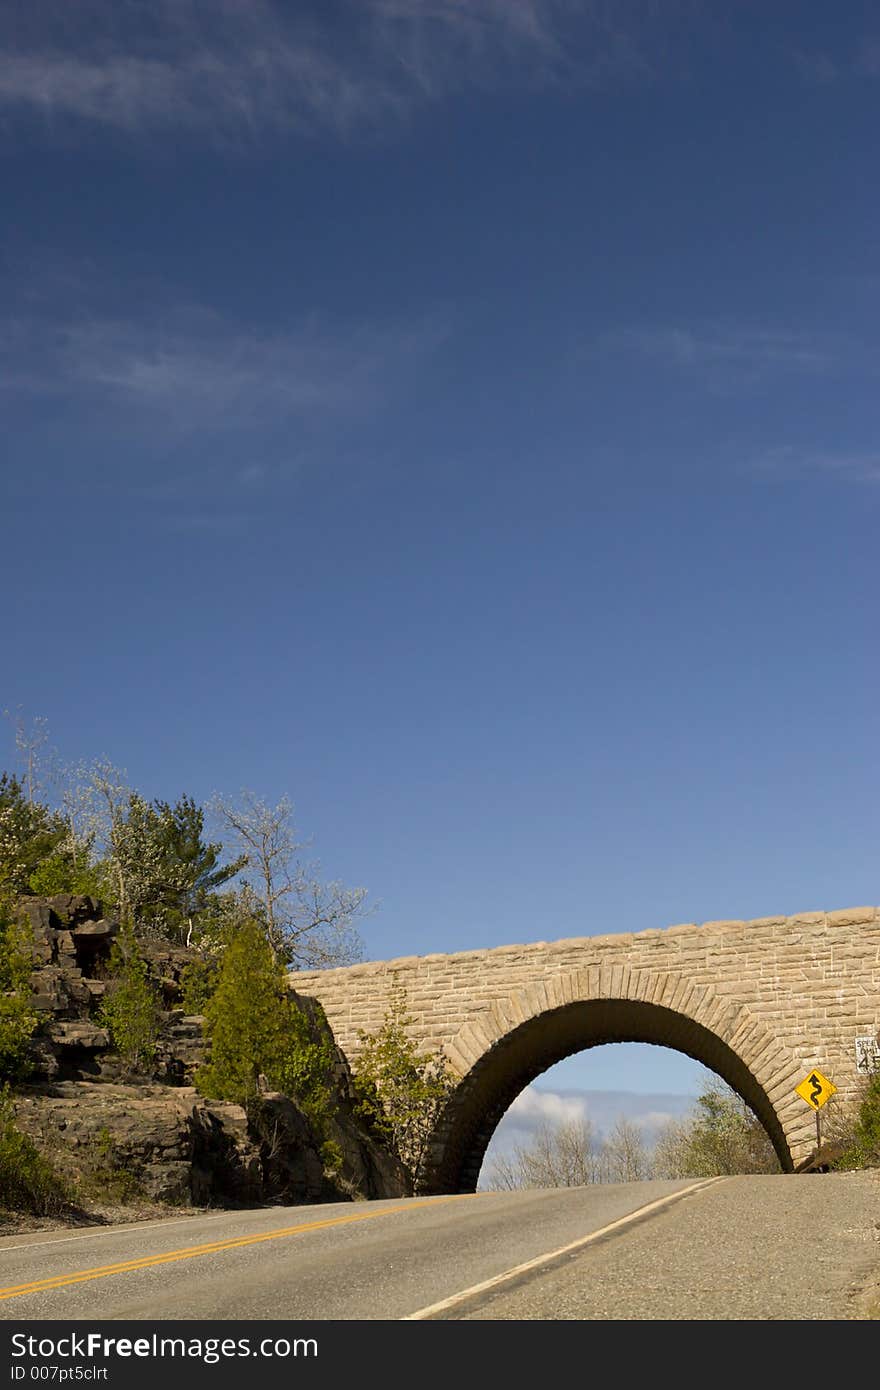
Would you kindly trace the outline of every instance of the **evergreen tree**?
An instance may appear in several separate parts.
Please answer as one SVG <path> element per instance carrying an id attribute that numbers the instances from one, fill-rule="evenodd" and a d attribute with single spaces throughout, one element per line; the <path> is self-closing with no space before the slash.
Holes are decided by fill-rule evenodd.
<path id="1" fill-rule="evenodd" d="M 155 1059 L 161 1024 L 161 1004 L 158 990 L 151 979 L 146 961 L 141 955 L 131 926 L 127 925 L 112 948 L 110 958 L 110 977 L 99 1017 L 102 1024 L 108 1028 L 111 1042 L 133 1073 L 149 1073 Z"/>
<path id="2" fill-rule="evenodd" d="M 243 924 L 224 951 L 217 986 L 205 1007 L 206 1031 L 210 1041 L 210 1060 L 196 1073 L 196 1086 L 204 1096 L 235 1101 L 249 1108 L 255 1104 L 264 1086 L 289 1094 L 315 1123 L 320 1132 L 330 1107 L 329 1080 L 333 1059 L 329 1041 L 315 1039 L 307 1016 L 297 1005 L 288 988 L 283 967 L 277 959 L 260 924 L 254 920 Z"/>
<path id="3" fill-rule="evenodd" d="M 228 865 L 221 865 L 222 844 L 204 842 L 204 813 L 191 797 L 183 796 L 174 804 L 158 799 L 149 803 L 136 792 L 131 792 L 125 812 L 112 827 L 110 842 L 114 870 L 110 877 L 118 884 L 120 912 L 130 915 L 140 928 L 150 928 L 163 937 L 190 940 L 197 915 L 205 910 L 215 890 L 241 870 L 243 857 Z"/>

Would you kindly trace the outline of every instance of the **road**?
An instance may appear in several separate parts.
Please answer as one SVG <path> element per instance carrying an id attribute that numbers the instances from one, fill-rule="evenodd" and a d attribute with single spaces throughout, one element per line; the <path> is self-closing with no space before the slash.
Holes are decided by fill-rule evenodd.
<path id="1" fill-rule="evenodd" d="M 184 1320 L 368 1321 L 850 1318 L 860 1316 L 854 1295 L 880 1273 L 880 1172 L 641 1183 L 219 1213 L 87 1231 L 21 1234 L 0 1239 L 0 1318 L 22 1324 L 43 1320 L 168 1322 Z"/>

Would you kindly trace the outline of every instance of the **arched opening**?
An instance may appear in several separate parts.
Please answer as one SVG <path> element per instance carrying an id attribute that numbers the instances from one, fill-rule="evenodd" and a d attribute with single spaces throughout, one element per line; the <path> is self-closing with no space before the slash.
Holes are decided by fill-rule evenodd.
<path id="1" fill-rule="evenodd" d="M 575 1166 L 590 1172 L 589 1182 L 620 1181 L 653 1175 L 656 1146 L 671 1125 L 682 1126 L 695 1114 L 699 1097 L 710 1088 L 722 1085 L 718 1076 L 701 1063 L 669 1047 L 632 1042 L 597 1043 L 550 1066 L 516 1096 L 491 1136 L 478 1179 L 479 1191 L 518 1185 L 528 1174 L 552 1167 L 560 1174 Z"/>
<path id="2" fill-rule="evenodd" d="M 541 1074 L 562 1059 L 600 1044 L 624 1042 L 650 1044 L 683 1053 L 723 1079 L 746 1103 L 764 1127 L 784 1171 L 792 1171 L 793 1165 L 783 1128 L 766 1093 L 738 1054 L 714 1033 L 691 1018 L 663 1006 L 627 999 L 599 999 L 577 1002 L 543 1012 L 507 1033 L 485 1052 L 459 1084 L 437 1134 L 436 1158 L 424 1189 L 437 1192 L 475 1192 L 488 1145 L 498 1125 L 514 1099 Z"/>

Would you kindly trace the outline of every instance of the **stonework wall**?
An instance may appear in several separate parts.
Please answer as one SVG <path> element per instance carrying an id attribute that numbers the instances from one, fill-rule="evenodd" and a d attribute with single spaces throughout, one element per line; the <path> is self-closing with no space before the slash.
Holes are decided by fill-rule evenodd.
<path id="1" fill-rule="evenodd" d="M 877 1033 L 880 1022 L 880 908 L 870 906 L 750 920 L 678 925 L 628 934 L 594 936 L 366 963 L 330 971 L 294 972 L 289 979 L 297 991 L 319 998 L 342 1050 L 356 1064 L 359 1029 L 372 1032 L 381 1026 L 395 981 L 403 987 L 417 1043 L 431 1050 L 443 1048 L 461 1077 L 522 1022 L 572 1002 L 599 999 L 637 1000 L 666 1006 L 706 1027 L 736 1051 L 767 1093 L 784 1127 L 795 1162 L 808 1149 L 815 1129 L 815 1113 L 794 1094 L 794 1087 L 816 1066 L 836 1084 L 840 1100 L 855 1097 L 860 1080 L 855 1065 L 855 1037 Z"/>

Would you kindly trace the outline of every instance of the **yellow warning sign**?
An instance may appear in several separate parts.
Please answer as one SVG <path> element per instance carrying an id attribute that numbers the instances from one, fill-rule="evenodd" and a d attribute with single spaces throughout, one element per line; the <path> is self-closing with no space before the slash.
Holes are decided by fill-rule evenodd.
<path id="1" fill-rule="evenodd" d="M 816 1068 L 795 1089 L 797 1094 L 817 1112 L 835 1092 L 838 1088 Z"/>

